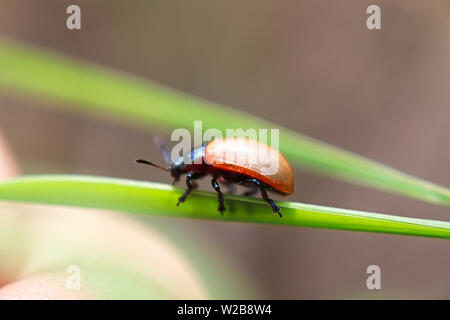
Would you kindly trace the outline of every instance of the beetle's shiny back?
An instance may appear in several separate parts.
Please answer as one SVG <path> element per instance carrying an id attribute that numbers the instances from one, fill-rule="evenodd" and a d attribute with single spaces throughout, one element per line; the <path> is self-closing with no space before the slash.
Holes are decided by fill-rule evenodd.
<path id="1" fill-rule="evenodd" d="M 240 173 L 259 180 L 271 187 L 276 191 L 285 194 L 292 194 L 294 185 L 293 173 L 289 164 L 282 154 L 275 149 L 265 144 L 258 141 L 245 138 L 227 138 L 223 139 L 217 139 L 210 142 L 206 145 L 204 156 L 206 163 L 220 169 L 233 172 Z M 270 164 L 274 169 L 273 164 L 278 164 L 276 170 L 270 170 Z"/>

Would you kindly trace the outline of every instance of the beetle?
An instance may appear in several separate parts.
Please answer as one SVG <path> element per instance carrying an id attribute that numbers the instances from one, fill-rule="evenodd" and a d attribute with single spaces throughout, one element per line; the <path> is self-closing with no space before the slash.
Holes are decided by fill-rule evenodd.
<path id="1" fill-rule="evenodd" d="M 163 167 L 143 159 L 136 160 L 137 163 L 149 165 L 169 172 L 174 179 L 173 184 L 179 181 L 181 175 L 187 174 L 185 182 L 187 187 L 184 193 L 178 200 L 177 206 L 184 202 L 193 189 L 197 187 L 195 180 L 208 175 L 212 176 L 211 185 L 217 193 L 219 206 L 218 210 L 222 215 L 225 210 L 223 195 L 218 180 L 230 186 L 234 183 L 252 188 L 243 194 L 249 196 L 260 192 L 262 197 L 272 209 L 273 213 L 277 213 L 281 217 L 281 208 L 268 196 L 267 191 L 272 191 L 284 196 L 292 194 L 294 186 L 293 172 L 287 160 L 280 152 L 261 142 L 246 138 L 232 138 L 214 139 L 193 150 L 184 156 L 179 157 L 176 161 L 172 162 L 167 148 L 161 139 L 156 138 L 155 143 L 161 151 L 167 167 Z M 270 175 L 262 173 L 261 162 L 253 161 L 258 154 L 266 154 L 269 161 L 278 161 L 278 168 L 274 174 Z M 239 155 L 234 158 L 226 155 Z"/>

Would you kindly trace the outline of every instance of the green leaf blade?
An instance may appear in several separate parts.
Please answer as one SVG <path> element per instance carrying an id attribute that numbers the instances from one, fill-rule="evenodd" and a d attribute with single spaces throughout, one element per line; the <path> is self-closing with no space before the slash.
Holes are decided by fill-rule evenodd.
<path id="1" fill-rule="evenodd" d="M 450 205 L 450 189 L 404 173 L 376 162 L 303 135 L 243 112 L 185 94 L 146 80 L 43 50 L 0 39 L 0 94 L 4 88 L 42 99 L 53 101 L 52 107 L 65 109 L 93 116 L 106 117 L 122 123 L 146 130 L 151 127 L 168 130 L 176 128 L 192 128 L 194 120 L 203 120 L 203 129 L 216 128 L 224 132 L 228 128 L 280 128 L 280 151 L 294 164 L 324 175 L 398 194 L 435 204 Z"/>
<path id="2" fill-rule="evenodd" d="M 6 181 L 0 182 L 0 200 L 83 207 L 118 211 L 131 213 L 235 222 L 258 223 L 289 226 L 325 228 L 345 230 L 388 233 L 417 236 L 444 238 L 450 238 L 450 223 L 432 220 L 411 218 L 382 214 L 281 201 L 276 203 L 282 208 L 283 218 L 271 213 L 271 209 L 261 200 L 253 198 L 238 196 L 225 195 L 225 203 L 227 210 L 222 217 L 217 210 L 217 197 L 215 193 L 194 191 L 186 202 L 176 207 L 177 199 L 183 193 L 182 189 L 163 184 L 113 178 L 75 175 L 38 175 L 36 176 L 26 176 Z"/>

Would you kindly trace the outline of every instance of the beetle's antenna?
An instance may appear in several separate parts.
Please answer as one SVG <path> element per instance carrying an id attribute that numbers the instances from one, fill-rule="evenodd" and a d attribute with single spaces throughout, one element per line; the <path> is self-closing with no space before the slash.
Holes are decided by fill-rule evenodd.
<path id="1" fill-rule="evenodd" d="M 165 171 L 169 171 L 168 169 L 161 166 L 155 164 L 149 161 L 142 159 L 138 159 L 134 161 L 136 161 L 136 163 L 137 163 L 149 165 L 160 169 Z"/>
<path id="2" fill-rule="evenodd" d="M 159 137 L 154 137 L 154 142 L 156 146 L 160 149 L 163 156 L 165 162 L 168 166 L 172 166 L 173 164 L 173 162 L 172 162 L 167 148 L 165 143 L 163 139 Z"/>

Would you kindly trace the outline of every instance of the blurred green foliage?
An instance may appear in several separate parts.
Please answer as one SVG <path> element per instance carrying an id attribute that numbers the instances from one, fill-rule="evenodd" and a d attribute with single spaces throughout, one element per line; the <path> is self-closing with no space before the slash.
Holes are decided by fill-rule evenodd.
<path id="1" fill-rule="evenodd" d="M 55 53 L 6 40 L 0 38 L 0 88 L 6 89 L 47 101 L 49 106 L 115 120 L 144 130 L 153 127 L 166 130 L 177 128 L 192 128 L 194 120 L 203 120 L 203 129 L 216 128 L 225 132 L 225 128 L 280 128 L 280 150 L 292 163 L 331 177 L 334 177 L 437 204 L 450 205 L 450 190 L 446 188 L 412 176 L 352 153 L 313 139 L 243 112 L 184 94 L 144 79 L 80 61 Z"/>

